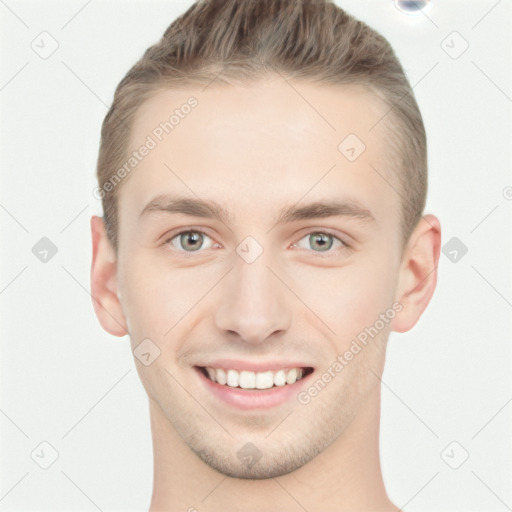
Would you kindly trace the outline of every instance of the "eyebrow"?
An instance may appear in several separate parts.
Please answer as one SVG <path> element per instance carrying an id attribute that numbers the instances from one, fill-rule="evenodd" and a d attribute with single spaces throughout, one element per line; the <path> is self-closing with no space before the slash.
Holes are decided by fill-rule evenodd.
<path id="1" fill-rule="evenodd" d="M 224 223 L 230 223 L 230 216 L 226 209 L 214 201 L 183 197 L 177 197 L 165 195 L 160 195 L 149 202 L 140 213 L 139 218 L 150 212 L 165 212 L 173 214 L 182 214 L 204 218 L 209 218 L 216 219 Z"/>
<path id="2" fill-rule="evenodd" d="M 369 209 L 360 204 L 358 201 L 351 199 L 343 200 L 326 200 L 313 202 L 300 207 L 293 205 L 283 209 L 275 221 L 275 225 L 301 220 L 339 216 L 354 218 L 366 222 L 376 222 L 376 219 Z"/>
<path id="3" fill-rule="evenodd" d="M 309 203 L 303 206 L 291 205 L 282 209 L 274 221 L 274 226 L 295 221 L 336 216 L 342 216 L 357 219 L 367 223 L 377 222 L 371 211 L 358 201 L 350 198 L 342 200 L 322 200 Z M 139 218 L 151 212 L 166 212 L 172 214 L 181 214 L 210 219 L 216 219 L 225 224 L 229 224 L 232 219 L 227 210 L 221 205 L 215 201 L 193 198 L 160 195 L 149 202 L 142 210 Z"/>

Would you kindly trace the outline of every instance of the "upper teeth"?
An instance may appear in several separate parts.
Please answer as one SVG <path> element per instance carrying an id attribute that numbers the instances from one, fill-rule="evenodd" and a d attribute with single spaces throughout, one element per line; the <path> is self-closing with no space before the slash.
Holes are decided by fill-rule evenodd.
<path id="1" fill-rule="evenodd" d="M 222 385 L 227 385 L 231 387 L 239 387 L 245 389 L 268 389 L 274 386 L 283 386 L 287 384 L 293 384 L 303 376 L 303 368 L 282 369 L 274 372 L 269 370 L 261 372 L 243 371 L 239 372 L 233 369 L 226 370 L 207 367 L 206 370 L 208 375 L 211 380 Z"/>

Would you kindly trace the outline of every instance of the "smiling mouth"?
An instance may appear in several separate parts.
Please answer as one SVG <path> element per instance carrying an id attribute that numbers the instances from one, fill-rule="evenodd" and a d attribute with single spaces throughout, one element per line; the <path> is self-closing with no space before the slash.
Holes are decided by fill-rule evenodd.
<path id="1" fill-rule="evenodd" d="M 269 370 L 256 372 L 243 370 L 239 371 L 232 369 L 225 370 L 221 368 L 201 367 L 196 367 L 203 375 L 211 381 L 223 386 L 234 388 L 250 390 L 261 390 L 270 389 L 276 387 L 283 387 L 294 384 L 309 375 L 314 371 L 311 367 L 284 368 L 276 371 Z"/>

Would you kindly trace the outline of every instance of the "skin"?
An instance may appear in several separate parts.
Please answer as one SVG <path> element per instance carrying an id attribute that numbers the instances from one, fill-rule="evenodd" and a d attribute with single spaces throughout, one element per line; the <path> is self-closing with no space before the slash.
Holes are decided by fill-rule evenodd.
<path id="1" fill-rule="evenodd" d="M 249 86 L 212 85 L 203 91 L 194 88 L 158 92 L 141 107 L 134 121 L 131 142 L 135 150 L 167 115 L 193 95 L 199 104 L 124 180 L 119 191 L 119 244 L 117 257 L 106 236 L 102 218 L 91 218 L 93 246 L 91 285 L 96 314 L 104 329 L 115 336 L 130 335 L 132 350 L 147 337 L 162 351 L 149 367 L 134 359 L 149 401 L 154 454 L 154 484 L 150 510 L 247 511 L 396 511 L 384 488 L 379 456 L 380 384 L 389 332 L 406 332 L 415 325 L 431 298 L 436 285 L 440 243 L 440 223 L 434 215 L 424 215 L 403 250 L 400 241 L 400 195 L 372 169 L 371 164 L 392 183 L 397 183 L 388 163 L 384 121 L 369 131 L 387 110 L 376 97 L 359 87 L 293 82 L 296 92 L 281 78 L 269 77 Z M 313 382 L 327 371 L 363 329 L 370 326 L 397 301 L 403 309 L 306 405 L 294 399 L 271 409 L 241 411 L 215 399 L 200 380 L 193 366 L 222 357 L 252 361 L 302 361 L 315 369 Z M 348 216 L 309 218 L 276 225 L 274 221 L 281 208 L 320 200 L 349 198 L 364 206 L 375 216 L 372 222 Z M 139 214 L 160 193 L 219 201 L 229 215 L 229 222 L 161 211 Z M 367 149 L 352 163 L 338 151 L 338 145 L 350 132 L 358 135 Z M 264 249 L 253 263 L 246 263 L 235 249 L 249 235 Z M 263 455 L 251 468 L 242 462 L 236 453 L 250 441 Z M 176 234 L 196 228 L 207 234 L 196 251 Z M 327 231 L 328 251 L 322 250 L 308 234 Z"/>

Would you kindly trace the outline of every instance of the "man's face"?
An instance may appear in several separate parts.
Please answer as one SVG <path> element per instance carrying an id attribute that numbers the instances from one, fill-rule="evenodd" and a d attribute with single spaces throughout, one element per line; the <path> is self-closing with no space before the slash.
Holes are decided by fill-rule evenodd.
<path id="1" fill-rule="evenodd" d="M 339 355 L 344 355 L 358 335 L 389 311 L 395 298 L 401 253 L 399 223 L 401 198 L 387 182 L 395 183 L 381 123 L 371 130 L 386 110 L 375 97 L 359 88 L 284 82 L 279 79 L 245 87 L 216 86 L 160 92 L 142 106 L 133 125 L 132 150 L 139 148 L 150 134 L 157 144 L 120 186 L 119 207 L 118 288 L 133 350 L 146 338 L 160 349 L 160 355 L 148 367 L 137 360 L 138 372 L 150 399 L 153 416 L 173 427 L 183 441 L 205 462 L 222 473 L 235 477 L 270 478 L 296 470 L 339 439 L 377 385 L 384 364 L 385 344 L 391 327 L 388 323 L 336 374 L 331 371 Z M 309 368 L 300 381 L 266 390 L 240 389 L 207 380 L 204 368 L 258 370 L 263 376 L 244 373 L 244 386 L 265 386 L 271 369 L 281 381 L 291 367 Z M 165 205 L 177 197 L 218 203 L 226 213 L 225 219 L 165 211 Z M 285 208 L 299 209 L 316 202 L 339 202 L 351 206 L 332 216 L 305 215 L 277 220 Z M 199 103 L 159 142 L 154 135 L 155 128 L 191 97 Z M 306 404 L 305 392 L 330 369 L 331 380 Z M 350 133 L 358 136 L 367 148 L 357 157 L 360 148 L 351 137 L 340 150 L 338 146 Z M 255 465 L 244 463 L 246 453 L 260 458 Z"/>

